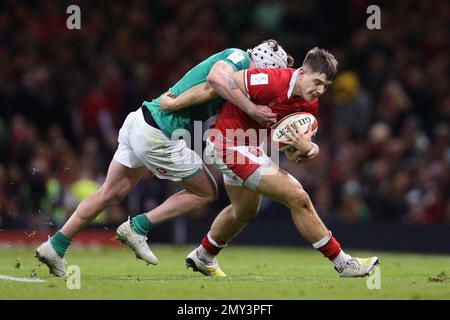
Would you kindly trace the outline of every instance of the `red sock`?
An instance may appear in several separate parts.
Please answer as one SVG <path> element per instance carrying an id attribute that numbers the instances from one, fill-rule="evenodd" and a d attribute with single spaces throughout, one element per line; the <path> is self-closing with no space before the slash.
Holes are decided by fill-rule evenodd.
<path id="1" fill-rule="evenodd" d="M 203 238 L 201 243 L 203 248 L 209 253 L 215 256 L 216 255 L 225 247 L 227 243 L 225 242 L 220 241 L 216 241 L 209 237 L 208 238 L 208 234 L 206 234 Z"/>
<path id="2" fill-rule="evenodd" d="M 341 250 L 341 248 L 339 243 L 331 234 L 331 237 L 327 243 L 323 246 L 317 249 L 322 252 L 322 254 L 330 260 L 333 261 L 339 254 Z"/>

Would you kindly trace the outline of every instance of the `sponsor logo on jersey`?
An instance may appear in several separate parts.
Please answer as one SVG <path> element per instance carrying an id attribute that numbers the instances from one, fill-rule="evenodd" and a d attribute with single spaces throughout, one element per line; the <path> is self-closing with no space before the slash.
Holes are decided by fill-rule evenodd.
<path id="1" fill-rule="evenodd" d="M 256 74 L 252 74 L 250 78 L 250 85 L 265 85 L 269 83 L 268 74 L 263 73 L 260 73 Z"/>
<path id="2" fill-rule="evenodd" d="M 236 64 L 245 59 L 243 53 L 239 51 L 234 51 L 226 58 L 230 60 L 234 63 L 235 64 Z"/>

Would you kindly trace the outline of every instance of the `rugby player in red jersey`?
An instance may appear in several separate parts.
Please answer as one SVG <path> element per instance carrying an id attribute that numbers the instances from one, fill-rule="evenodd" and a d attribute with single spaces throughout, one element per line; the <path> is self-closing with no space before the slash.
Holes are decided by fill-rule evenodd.
<path id="1" fill-rule="evenodd" d="M 205 152 L 205 161 L 209 162 L 218 170 L 224 174 L 224 182 L 231 204 L 221 211 L 215 219 L 210 230 L 204 237 L 200 246 L 191 252 L 186 259 L 187 266 L 208 276 L 225 276 L 215 257 L 228 242 L 244 228 L 247 223 L 257 215 L 262 196 L 278 201 L 289 207 L 295 225 L 303 237 L 331 261 L 341 277 L 356 277 L 368 275 L 378 261 L 378 257 L 364 258 L 351 257 L 342 250 L 339 243 L 320 219 L 308 195 L 298 181 L 291 175 L 276 165 L 264 152 L 260 145 L 260 133 L 264 128 L 240 109 L 227 101 L 219 114 L 214 127 L 209 136 Z M 337 62 L 331 53 L 319 48 L 313 48 L 308 53 L 300 69 L 258 69 L 238 71 L 230 78 L 230 88 L 243 91 L 255 103 L 269 106 L 276 115 L 277 121 L 289 114 L 300 111 L 308 112 L 316 116 L 318 112 L 318 99 L 332 82 L 337 72 Z M 312 130 L 304 134 L 298 133 L 290 135 L 290 143 L 297 150 L 286 152 L 287 158 L 292 161 L 315 157 L 319 148 L 311 142 Z"/>

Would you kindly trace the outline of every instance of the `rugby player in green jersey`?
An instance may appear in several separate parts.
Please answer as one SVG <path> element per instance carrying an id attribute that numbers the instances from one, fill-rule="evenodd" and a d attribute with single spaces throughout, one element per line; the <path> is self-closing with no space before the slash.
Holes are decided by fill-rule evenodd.
<path id="1" fill-rule="evenodd" d="M 231 204 L 222 210 L 215 219 L 210 230 L 203 238 L 200 245 L 185 258 L 187 266 L 208 276 L 219 277 L 227 276 L 219 266 L 216 256 L 258 213 L 262 196 L 281 202 L 290 209 L 294 223 L 301 235 L 326 257 L 330 260 L 341 277 L 360 277 L 368 275 L 379 262 L 378 257 L 360 258 L 351 256 L 343 251 L 340 244 L 320 219 L 308 195 L 298 181 L 282 169 L 264 153 L 263 141 L 259 140 L 263 126 L 251 120 L 246 113 L 228 102 L 221 109 L 213 129 L 209 133 L 204 154 L 205 161 L 223 173 L 223 179 Z M 282 119 L 288 114 L 302 111 L 317 116 L 318 110 L 318 99 L 331 84 L 337 73 L 337 62 L 333 55 L 327 51 L 316 47 L 309 51 L 301 67 L 297 69 L 264 69 L 244 70 L 235 72 L 229 82 L 229 86 L 245 93 L 255 102 L 268 104 L 273 112 L 277 114 L 277 119 Z M 286 152 L 287 159 L 296 162 L 311 159 L 319 153 L 319 147 L 311 141 L 312 127 L 304 135 L 297 129 L 285 133 L 291 140 L 287 142 L 296 150 Z M 171 100 L 178 108 L 189 107 L 192 103 L 191 98 L 196 95 L 191 90 Z M 197 98 L 202 92 L 197 93 Z"/>
<path id="2" fill-rule="evenodd" d="M 269 40 L 246 52 L 239 49 L 228 49 L 211 56 L 197 65 L 187 73 L 164 95 L 152 101 L 144 101 L 142 107 L 128 115 L 119 131 L 118 148 L 110 164 L 105 181 L 99 191 L 83 200 L 69 219 L 60 230 L 37 248 L 36 257 L 48 266 L 51 273 L 57 276 L 66 276 L 64 255 L 74 237 L 95 219 L 98 214 L 110 206 L 118 203 L 127 196 L 148 170 L 161 179 L 168 179 L 178 184 L 183 190 L 173 195 L 158 207 L 123 223 L 117 230 L 118 239 L 125 243 L 135 252 L 137 257 L 150 264 L 157 264 L 158 260 L 148 246 L 146 235 L 155 225 L 189 213 L 217 199 L 217 187 L 215 182 L 199 155 L 189 148 L 183 140 L 176 134 L 177 129 L 191 130 L 194 121 L 198 120 L 202 121 L 218 113 L 220 107 L 228 100 L 240 108 L 259 123 L 267 125 L 274 122 L 275 116 L 267 106 L 257 106 L 252 102 L 239 90 L 231 90 L 228 84 L 231 74 L 236 71 L 254 68 L 284 68 L 292 63 L 292 58 L 273 40 Z M 170 97 L 184 95 L 189 95 L 195 105 L 189 108 L 177 106 Z"/>

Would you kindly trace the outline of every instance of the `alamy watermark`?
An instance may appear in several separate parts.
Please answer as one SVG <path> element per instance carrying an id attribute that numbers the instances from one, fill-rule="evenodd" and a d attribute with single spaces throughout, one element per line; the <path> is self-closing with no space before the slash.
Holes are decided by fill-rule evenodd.
<path id="1" fill-rule="evenodd" d="M 67 269 L 67 273 L 68 275 L 66 281 L 66 285 L 69 290 L 77 289 L 77 290 L 81 289 L 81 270 L 79 266 L 77 265 L 69 265 Z"/>
<path id="2" fill-rule="evenodd" d="M 79 6 L 75 5 L 71 5 L 67 7 L 66 12 L 66 13 L 71 15 L 66 19 L 66 25 L 67 29 L 72 30 L 77 29 L 75 30 L 80 30 L 81 28 L 81 10 Z"/>
<path id="3" fill-rule="evenodd" d="M 173 132 L 170 138 L 170 142 L 165 142 L 164 154 L 164 158 L 170 159 L 172 163 L 179 165 L 201 164 L 202 161 L 207 164 L 214 165 L 243 165 L 252 164 L 260 161 L 263 157 L 278 165 L 279 159 L 278 145 L 272 142 L 270 137 L 271 133 L 271 129 L 255 129 L 251 128 L 246 130 L 240 129 L 226 129 L 224 134 L 216 129 L 209 129 L 203 132 L 203 125 L 202 121 L 193 121 L 193 132 L 183 129 L 178 129 Z M 186 148 L 193 150 L 196 153 L 186 154 Z M 206 140 L 206 147 L 203 152 L 203 144 Z"/>
<path id="4" fill-rule="evenodd" d="M 372 271 L 366 282 L 367 287 L 369 290 L 378 289 L 378 290 L 381 289 L 381 270 L 379 266 L 376 266 Z"/>
<path id="5" fill-rule="evenodd" d="M 381 10 L 379 6 L 377 5 L 371 5 L 367 7 L 366 13 L 371 15 L 367 18 L 366 23 L 366 25 L 369 30 L 372 30 L 377 29 L 377 30 L 381 29 Z"/>

